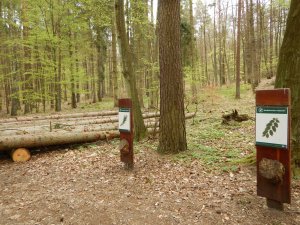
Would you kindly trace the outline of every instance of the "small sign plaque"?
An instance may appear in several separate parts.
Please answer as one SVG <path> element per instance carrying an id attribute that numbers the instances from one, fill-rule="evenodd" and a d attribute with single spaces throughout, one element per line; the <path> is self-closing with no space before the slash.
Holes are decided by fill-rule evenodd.
<path id="1" fill-rule="evenodd" d="M 119 130 L 125 132 L 130 132 L 131 127 L 130 126 L 130 109 L 128 108 L 120 108 L 119 111 Z"/>
<path id="2" fill-rule="evenodd" d="M 283 106 L 276 107 L 278 106 L 257 106 L 256 109 L 256 145 L 264 146 L 269 147 L 281 148 L 288 149 L 288 107 Z"/>

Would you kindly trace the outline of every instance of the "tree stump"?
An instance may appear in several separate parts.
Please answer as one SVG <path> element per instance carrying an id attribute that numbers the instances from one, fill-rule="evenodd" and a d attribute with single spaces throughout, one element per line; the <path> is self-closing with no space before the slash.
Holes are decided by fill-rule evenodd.
<path id="1" fill-rule="evenodd" d="M 259 172 L 261 175 L 261 176 L 265 178 L 271 182 L 275 184 L 280 183 L 282 182 L 284 174 L 285 174 L 285 168 L 283 164 L 276 160 L 266 159 L 268 158 L 263 158 L 259 163 Z"/>
<path id="2" fill-rule="evenodd" d="M 223 121 L 222 119 L 222 124 L 229 124 L 230 121 L 234 121 L 241 122 L 246 121 L 250 119 L 252 119 L 246 114 L 239 114 L 237 110 L 233 110 L 232 113 L 228 114 L 226 114 L 222 115 Z"/>
<path id="3" fill-rule="evenodd" d="M 31 157 L 30 151 L 28 149 L 24 148 L 17 148 L 19 149 L 12 150 L 10 154 L 13 161 L 16 162 L 24 162 L 28 161 Z"/>

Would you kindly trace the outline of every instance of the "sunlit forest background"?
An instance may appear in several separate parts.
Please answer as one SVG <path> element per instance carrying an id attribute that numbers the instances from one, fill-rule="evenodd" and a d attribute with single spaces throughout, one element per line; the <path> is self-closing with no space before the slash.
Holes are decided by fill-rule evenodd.
<path id="1" fill-rule="evenodd" d="M 53 111 L 60 111 L 67 108 L 76 108 L 80 105 L 101 102 L 117 106 L 117 99 L 128 95 L 123 75 L 115 19 L 114 0 L 81 0 L 1 0 L 0 5 L 0 109 L 3 115 L 8 114 L 12 115 Z M 236 78 L 237 14 L 237 1 L 233 0 L 198 1 L 184 0 L 181 5 L 181 41 L 182 57 L 185 85 L 185 99 L 190 102 L 197 102 L 202 87 L 214 87 L 233 84 Z M 241 26 L 241 83 L 250 83 L 253 90 L 263 78 L 270 78 L 275 75 L 279 52 L 284 33 L 289 4 L 288 0 L 244 0 L 242 5 Z M 126 27 L 133 59 L 134 70 L 136 77 L 141 107 L 157 108 L 159 101 L 159 75 L 156 9 L 158 3 L 153 0 L 126 0 L 125 5 Z"/>

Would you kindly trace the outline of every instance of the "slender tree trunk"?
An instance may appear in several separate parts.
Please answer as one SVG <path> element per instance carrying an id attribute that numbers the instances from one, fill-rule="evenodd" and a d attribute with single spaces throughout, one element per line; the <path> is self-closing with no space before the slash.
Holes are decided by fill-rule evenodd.
<path id="1" fill-rule="evenodd" d="M 217 86 L 218 84 L 218 74 L 217 59 L 217 55 L 216 38 L 217 34 L 216 29 L 216 3 L 214 3 L 214 16 L 213 27 L 214 33 L 213 42 L 214 54 L 213 58 L 214 58 L 213 62 L 214 72 L 214 85 Z"/>
<path id="2" fill-rule="evenodd" d="M 207 52 L 207 48 L 206 33 L 206 13 L 204 13 L 203 19 L 204 17 L 203 28 L 203 38 L 204 44 L 203 42 L 204 46 L 204 54 L 205 70 L 205 76 L 207 80 L 207 84 L 209 85 L 211 81 L 210 82 L 210 78 L 208 72 L 208 65 Z"/>
<path id="3" fill-rule="evenodd" d="M 192 82 L 191 86 L 192 92 L 192 102 L 195 103 L 197 102 L 197 90 L 196 86 L 195 67 L 195 44 L 194 37 L 194 25 L 193 6 L 193 1 L 191 0 L 189 0 L 189 20 L 191 28 L 191 39 L 189 47 L 190 53 L 191 70 L 192 74 Z"/>
<path id="4" fill-rule="evenodd" d="M 240 53 L 241 33 L 241 7 L 242 9 L 241 2 L 243 0 L 239 0 L 238 3 L 238 13 L 237 30 L 237 44 L 236 51 L 237 49 L 236 56 L 236 94 L 235 98 L 238 99 L 240 98 Z"/>
<path id="5" fill-rule="evenodd" d="M 112 17 L 112 68 L 113 86 L 113 93 L 114 103 L 114 107 L 118 107 L 118 79 L 117 62 L 117 41 L 116 32 L 116 28 L 115 13 Z"/>
<path id="6" fill-rule="evenodd" d="M 20 76 L 19 69 L 20 69 L 18 60 L 19 58 L 17 53 L 18 49 L 16 44 L 14 44 L 11 49 L 10 55 L 11 54 L 12 55 L 12 59 L 10 61 L 10 71 L 12 75 L 11 80 L 11 90 L 10 94 L 11 102 L 11 116 L 16 116 L 20 105 L 19 96 L 19 88 L 18 84 L 20 80 Z M 13 23 L 13 17 L 12 13 L 14 9 L 13 4 L 13 2 L 10 2 L 9 7 L 10 9 L 8 13 L 8 18 L 11 23 Z M 14 36 L 16 32 L 15 28 L 12 27 L 9 31 L 9 38 L 13 40 Z"/>
<path id="7" fill-rule="evenodd" d="M 59 43 L 58 50 L 57 70 L 57 74 L 55 86 L 55 111 L 58 112 L 62 110 L 61 105 L 62 90 L 61 86 L 62 76 L 62 58 L 61 43 Z M 59 33 L 58 37 L 61 38 Z"/>
<path id="8" fill-rule="evenodd" d="M 30 113 L 32 104 L 31 100 L 31 96 L 33 95 L 32 75 L 31 64 L 31 50 L 29 46 L 28 40 L 29 36 L 29 29 L 27 16 L 28 10 L 28 5 L 27 0 L 22 0 L 22 10 L 23 30 L 23 36 L 24 62 L 25 60 L 24 67 L 25 86 L 24 95 L 24 104 L 25 102 L 24 110 L 24 114 Z"/>
<path id="9" fill-rule="evenodd" d="M 77 108 L 76 94 L 75 85 L 75 81 L 74 66 L 73 53 L 72 36 L 72 32 L 70 28 L 69 33 L 69 54 L 70 60 L 70 74 L 71 92 L 71 107 L 73 108 Z"/>
<path id="10" fill-rule="evenodd" d="M 257 87 L 259 82 L 258 75 L 258 68 L 257 63 L 258 65 L 257 58 L 257 51 L 255 35 L 254 22 L 254 15 L 253 4 L 253 0 L 250 0 L 249 5 L 249 28 L 250 44 L 251 48 L 250 52 L 251 58 L 251 83 L 253 92 L 254 92 L 256 87 Z"/>
<path id="11" fill-rule="evenodd" d="M 140 107 L 136 83 L 135 73 L 134 72 L 132 62 L 132 55 L 130 51 L 129 46 L 128 37 L 126 33 L 125 25 L 124 4 L 124 0 L 116 0 L 115 6 L 116 12 L 116 18 L 119 42 L 120 44 L 120 49 L 122 58 L 123 68 L 123 74 L 128 86 L 130 95 L 133 103 L 134 125 L 135 139 L 139 141 L 140 140 L 145 137 L 147 131 L 142 117 L 141 107 Z"/>
<path id="12" fill-rule="evenodd" d="M 270 0 L 270 32 L 269 30 L 270 34 L 270 43 L 269 52 L 270 50 L 269 56 L 270 72 L 268 75 L 268 79 L 269 78 L 273 77 L 273 0 Z"/>

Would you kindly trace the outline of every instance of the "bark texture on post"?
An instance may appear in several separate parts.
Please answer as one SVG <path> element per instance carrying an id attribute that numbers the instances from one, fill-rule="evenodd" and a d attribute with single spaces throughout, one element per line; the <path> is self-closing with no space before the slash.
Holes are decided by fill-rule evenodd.
<path id="1" fill-rule="evenodd" d="M 183 76 L 182 71 L 181 57 L 180 40 L 180 0 L 160 0 L 158 8 L 158 23 L 159 53 L 160 75 L 160 95 L 161 99 L 160 104 L 160 110 L 161 114 L 160 121 L 160 126 L 159 145 L 158 150 L 162 152 L 179 152 L 187 149 L 184 110 Z"/>
<path id="2" fill-rule="evenodd" d="M 291 89 L 292 103 L 292 115 L 291 113 L 292 121 L 292 149 L 293 159 L 296 164 L 300 165 L 300 88 L 299 84 L 300 80 L 300 41 L 300 29 L 299 31 L 300 23 L 300 1 L 296 0 L 291 0 L 290 10 L 288 16 L 286 30 L 281 48 L 280 50 L 275 87 L 278 88 L 282 87 L 283 88 L 287 87 Z"/>

